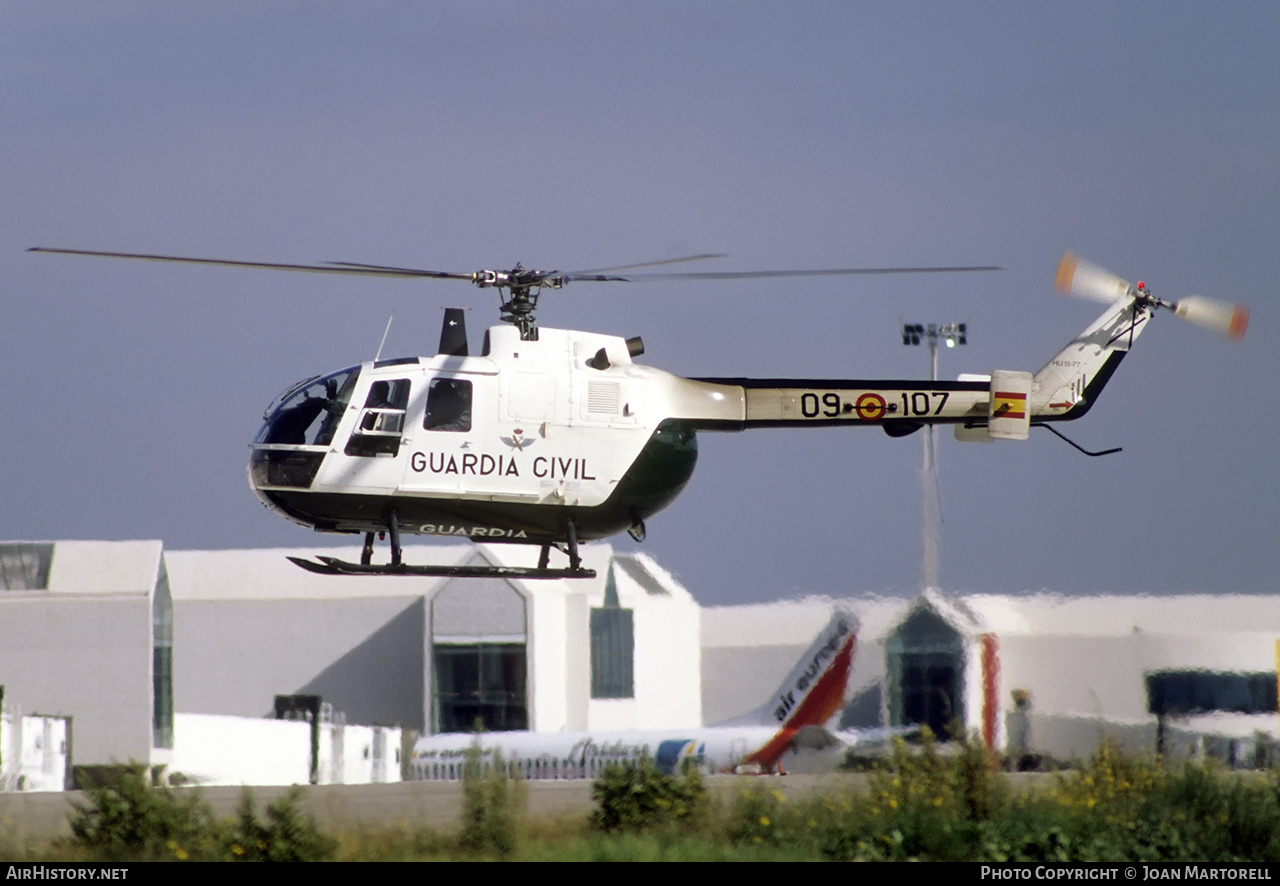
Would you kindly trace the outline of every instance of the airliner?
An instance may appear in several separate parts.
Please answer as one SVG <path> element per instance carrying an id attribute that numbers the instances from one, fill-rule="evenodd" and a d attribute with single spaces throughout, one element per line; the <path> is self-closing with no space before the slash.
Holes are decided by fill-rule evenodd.
<path id="1" fill-rule="evenodd" d="M 843 709 L 855 651 L 858 621 L 851 612 L 839 608 L 774 694 L 754 712 L 709 728 L 635 731 L 557 733 L 507 732 L 432 735 L 421 738 L 412 749 L 411 780 L 460 780 L 468 751 L 478 742 L 485 767 L 499 754 L 512 775 L 528 779 L 595 778 L 608 763 L 651 759 L 659 770 L 672 775 L 691 765 L 705 774 L 724 773 L 772 774 L 785 772 L 788 757 L 806 749 L 829 750 L 890 734 L 896 730 L 876 730 L 872 733 L 831 732 L 825 727 Z"/>

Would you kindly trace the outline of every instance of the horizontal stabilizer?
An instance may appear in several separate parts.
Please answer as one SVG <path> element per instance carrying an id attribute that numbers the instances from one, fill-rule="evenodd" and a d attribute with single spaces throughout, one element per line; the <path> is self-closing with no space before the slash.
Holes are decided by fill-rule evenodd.
<path id="1" fill-rule="evenodd" d="M 1029 435 L 1030 410 L 1028 400 L 1032 387 L 1033 378 L 1030 372 L 1020 371 L 996 370 L 992 375 L 988 417 L 988 433 L 994 439 L 1025 440 Z"/>

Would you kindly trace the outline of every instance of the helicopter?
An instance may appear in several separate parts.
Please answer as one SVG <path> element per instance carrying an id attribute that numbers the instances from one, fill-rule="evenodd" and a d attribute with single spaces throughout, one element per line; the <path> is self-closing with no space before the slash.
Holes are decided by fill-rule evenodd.
<path id="1" fill-rule="evenodd" d="M 697 461 L 697 433 L 768 427 L 878 427 L 892 437 L 904 437 L 928 425 L 950 424 L 961 442 L 1028 439 L 1030 427 L 1045 427 L 1088 456 L 1111 454 L 1085 450 L 1050 426 L 1084 416 L 1159 308 L 1233 339 L 1244 336 L 1248 308 L 1199 296 L 1162 301 L 1142 282 L 1134 284 L 1067 252 L 1055 278 L 1060 292 L 1107 303 L 1106 310 L 1037 372 L 1003 370 L 945 380 L 685 378 L 636 362 L 645 350 L 641 338 L 539 327 L 535 315 L 541 293 L 574 283 L 996 271 L 994 266 L 861 268 L 780 271 L 656 272 L 641 269 L 718 257 L 708 254 L 587 271 L 493 270 L 459 273 L 344 262 L 289 264 L 36 247 L 36 252 L 347 275 L 461 280 L 498 292 L 500 324 L 486 330 L 480 355 L 470 354 L 463 309 L 446 308 L 436 356 L 371 360 L 295 384 L 269 404 L 251 448 L 247 471 L 250 487 L 266 506 L 308 529 L 365 536 L 359 564 L 326 556 L 289 559 L 313 573 L 332 575 L 412 575 L 549 579 L 596 577 L 580 560 L 579 543 L 627 532 L 638 542 L 646 537 L 646 521 L 670 504 L 688 483 Z M 536 566 L 420 565 L 403 562 L 402 543 L 405 533 L 541 547 Z M 373 563 L 374 541 L 389 536 L 390 562 Z M 567 557 L 568 566 L 550 565 L 552 547 Z"/>

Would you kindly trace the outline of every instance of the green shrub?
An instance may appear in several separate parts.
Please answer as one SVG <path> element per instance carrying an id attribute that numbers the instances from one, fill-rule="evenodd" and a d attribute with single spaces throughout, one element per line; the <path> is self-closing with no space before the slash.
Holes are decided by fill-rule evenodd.
<path id="1" fill-rule="evenodd" d="M 143 765 L 128 766 L 112 783 L 99 784 L 85 791 L 89 802 L 73 802 L 70 824 L 76 843 L 88 850 L 91 857 L 107 860 L 244 860 L 299 861 L 322 860 L 332 857 L 336 843 L 319 833 L 312 818 L 300 810 L 301 790 L 297 788 L 269 805 L 265 824 L 256 817 L 252 794 L 245 790 L 236 821 L 219 821 L 195 790 L 151 786 Z"/>
<path id="2" fill-rule="evenodd" d="M 463 817 L 460 841 L 464 849 L 477 853 L 491 853 L 505 857 L 515 849 L 520 789 L 518 782 L 508 776 L 506 764 L 500 752 L 495 751 L 489 767 L 483 766 L 481 752 L 478 742 L 468 751 L 463 773 Z"/>
<path id="3" fill-rule="evenodd" d="M 226 829 L 221 840 L 225 853 L 222 857 L 240 861 L 320 861 L 332 859 L 337 843 L 319 832 L 313 818 L 300 809 L 302 793 L 300 788 L 294 787 L 286 796 L 276 799 L 267 807 L 267 822 L 261 822 L 256 815 L 253 794 L 247 788 L 243 791 L 237 818 Z"/>
<path id="4" fill-rule="evenodd" d="M 216 850 L 215 820 L 209 808 L 196 793 L 179 793 L 167 787 L 152 787 L 146 775 L 147 769 L 140 763 L 125 768 L 113 782 L 95 785 L 85 791 L 88 802 L 73 802 L 70 825 L 76 842 L 87 848 L 96 856 L 109 860 L 144 860 L 210 858 Z"/>
<path id="5" fill-rule="evenodd" d="M 662 773 L 647 756 L 635 761 L 607 763 L 593 785 L 594 809 L 590 821 L 596 829 L 606 831 L 637 831 L 656 825 L 695 823 L 703 816 L 709 805 L 706 785 L 696 767 L 689 767 L 678 777 Z"/>
<path id="6" fill-rule="evenodd" d="M 731 810 L 729 820 L 729 836 L 736 844 L 775 845 L 779 842 L 779 836 L 787 826 L 783 818 L 786 795 L 778 789 L 767 789 L 759 785 L 754 785 L 741 791 Z"/>

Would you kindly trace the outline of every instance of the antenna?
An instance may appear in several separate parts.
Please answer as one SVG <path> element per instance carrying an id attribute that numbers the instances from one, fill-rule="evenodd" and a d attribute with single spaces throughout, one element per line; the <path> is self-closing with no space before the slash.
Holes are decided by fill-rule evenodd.
<path id="1" fill-rule="evenodd" d="M 394 311 L 392 311 L 390 315 L 383 335 L 374 358 L 375 363 L 380 360 L 381 354 L 394 317 Z"/>

